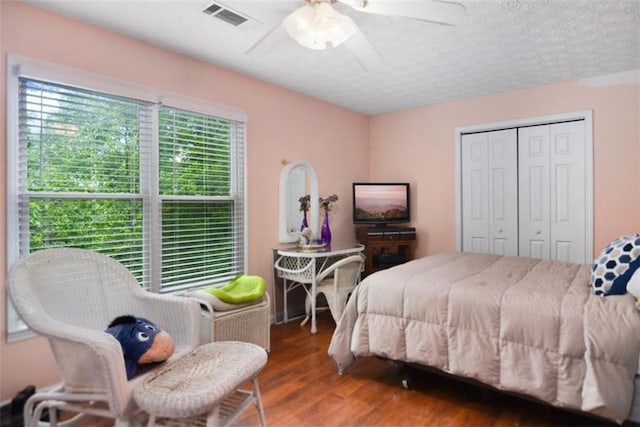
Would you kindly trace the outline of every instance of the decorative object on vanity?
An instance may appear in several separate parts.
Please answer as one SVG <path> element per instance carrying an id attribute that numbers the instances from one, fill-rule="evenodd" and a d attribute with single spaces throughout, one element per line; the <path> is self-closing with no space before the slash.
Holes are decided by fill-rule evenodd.
<path id="1" fill-rule="evenodd" d="M 308 245 L 314 243 L 313 236 L 313 234 L 310 229 L 305 227 L 301 231 L 300 237 L 299 241 L 298 246 L 303 246 Z"/>
<path id="2" fill-rule="evenodd" d="M 321 229 L 321 240 L 327 244 L 328 246 L 329 244 L 330 246 L 332 237 L 330 228 L 329 224 L 328 213 L 329 212 L 325 211 L 325 214 Z"/>
<path id="3" fill-rule="evenodd" d="M 310 205 L 310 195 L 308 194 L 299 198 L 300 206 L 300 210 L 303 214 L 303 217 L 300 230 L 302 233 L 308 226 L 307 213 L 309 209 Z"/>
<path id="4" fill-rule="evenodd" d="M 312 232 L 309 228 L 304 228 L 301 233 L 298 244 L 298 248 L 315 249 L 326 246 L 320 239 L 315 239 Z"/>
<path id="5" fill-rule="evenodd" d="M 317 252 L 324 251 L 327 249 L 328 245 L 324 243 L 311 243 L 307 244 L 298 244 L 297 249 L 298 249 L 302 252 Z"/>
<path id="6" fill-rule="evenodd" d="M 309 228 L 304 228 L 301 234 L 297 248 L 302 251 L 309 252 L 313 252 L 322 250 L 326 249 L 327 245 L 322 239 L 314 239 L 313 234 Z"/>
<path id="7" fill-rule="evenodd" d="M 331 244 L 332 237 L 330 228 L 329 223 L 329 217 L 328 213 L 332 208 L 334 203 L 339 199 L 336 194 L 332 194 L 326 198 L 320 198 L 320 206 L 324 211 L 324 219 L 321 228 L 321 240 L 327 245 Z"/>

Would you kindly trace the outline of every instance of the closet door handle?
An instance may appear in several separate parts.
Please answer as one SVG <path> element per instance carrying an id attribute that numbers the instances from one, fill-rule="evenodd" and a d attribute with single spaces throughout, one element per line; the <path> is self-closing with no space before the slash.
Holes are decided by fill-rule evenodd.
<path id="1" fill-rule="evenodd" d="M 541 230 L 537 230 L 535 233 L 536 235 L 540 235 L 541 234 Z"/>
<path id="2" fill-rule="evenodd" d="M 499 229 L 498 232 L 498 233 L 502 233 L 503 231 L 503 229 Z"/>

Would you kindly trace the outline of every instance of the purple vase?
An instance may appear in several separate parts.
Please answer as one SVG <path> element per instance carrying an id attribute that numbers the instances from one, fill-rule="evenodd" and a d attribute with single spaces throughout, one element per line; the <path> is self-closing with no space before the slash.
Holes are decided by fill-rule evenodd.
<path id="1" fill-rule="evenodd" d="M 325 243 L 328 247 L 331 243 L 331 238 L 332 240 L 331 231 L 329 225 L 329 221 L 328 212 L 329 211 L 325 210 L 325 214 L 321 229 L 321 238 L 324 244 Z"/>
<path id="2" fill-rule="evenodd" d="M 300 231 L 304 231 L 305 228 L 308 228 L 307 216 L 307 212 L 305 211 L 303 211 L 303 217 L 301 225 Z"/>

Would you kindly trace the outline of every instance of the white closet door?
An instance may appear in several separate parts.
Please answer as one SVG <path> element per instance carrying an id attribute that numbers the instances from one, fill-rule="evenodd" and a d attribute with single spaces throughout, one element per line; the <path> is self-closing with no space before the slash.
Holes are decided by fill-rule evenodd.
<path id="1" fill-rule="evenodd" d="M 551 187 L 550 240 L 550 253 L 551 259 L 562 261 L 581 263 L 590 262 L 587 258 L 585 228 L 586 230 L 586 214 L 585 210 L 586 200 L 585 139 L 585 129 L 583 121 L 554 124 L 550 126 L 550 183 Z"/>
<path id="2" fill-rule="evenodd" d="M 489 253 L 489 224 L 488 209 L 489 197 L 488 174 L 488 138 L 486 133 L 462 135 L 462 184 L 463 252 L 470 252 Z"/>
<path id="3" fill-rule="evenodd" d="M 581 263 L 588 262 L 585 238 L 586 216 L 585 210 L 586 198 L 585 141 L 583 121 L 519 128 L 519 210 L 520 232 L 519 255 L 538 258 Z"/>
<path id="4" fill-rule="evenodd" d="M 550 259 L 550 223 L 549 218 L 550 210 L 549 157 L 549 125 L 519 128 L 518 142 L 519 172 L 519 230 L 520 234 L 519 241 L 519 255 L 536 258 Z"/>
<path id="5" fill-rule="evenodd" d="M 462 151 L 463 239 L 463 251 L 487 253 L 502 255 L 517 255 L 518 246 L 517 199 L 517 133 L 515 129 L 463 135 L 462 140 Z"/>
<path id="6" fill-rule="evenodd" d="M 517 172 L 517 131 L 513 129 L 492 132 L 488 133 L 489 156 L 489 212 L 489 234 L 490 240 L 489 249 L 491 253 L 499 255 L 518 255 L 518 235 Z"/>

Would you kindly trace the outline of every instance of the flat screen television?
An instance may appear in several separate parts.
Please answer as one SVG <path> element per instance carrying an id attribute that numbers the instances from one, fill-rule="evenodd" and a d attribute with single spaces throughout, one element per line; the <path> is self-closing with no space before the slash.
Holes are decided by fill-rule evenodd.
<path id="1" fill-rule="evenodd" d="M 358 182 L 353 184 L 353 220 L 354 224 L 365 224 L 377 226 L 385 226 L 391 224 L 398 224 L 410 222 L 410 187 L 409 183 Z"/>

